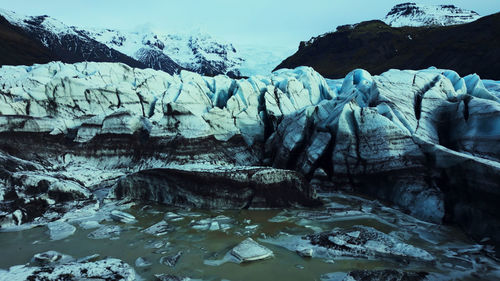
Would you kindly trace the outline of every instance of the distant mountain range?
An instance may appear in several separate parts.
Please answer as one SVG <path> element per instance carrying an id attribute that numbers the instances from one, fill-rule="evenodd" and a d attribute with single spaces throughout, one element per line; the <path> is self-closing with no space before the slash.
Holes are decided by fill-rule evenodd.
<path id="1" fill-rule="evenodd" d="M 144 68 L 151 68 L 172 74 L 184 69 L 211 76 L 219 74 L 227 74 L 231 76 L 240 76 L 239 67 L 245 60 L 239 56 L 232 44 L 217 41 L 209 35 L 200 33 L 186 34 L 162 34 L 151 32 L 129 32 L 107 29 L 85 29 L 67 25 L 46 15 L 40 16 L 24 16 L 10 11 L 0 10 L 0 23 L 2 30 L 9 30 L 8 34 L 2 31 L 0 41 L 4 41 L 1 46 L 17 38 L 24 38 L 26 42 L 31 42 L 24 48 L 31 49 L 32 55 L 26 57 L 26 52 L 16 48 L 5 49 L 0 62 L 4 64 L 15 64 L 19 62 L 25 64 L 42 63 L 52 60 L 58 60 L 69 63 L 84 61 L 109 62 L 121 62 L 133 67 Z"/>
<path id="2" fill-rule="evenodd" d="M 395 6 L 385 18 L 385 22 L 378 20 L 362 22 L 358 24 L 341 26 L 334 32 L 321 35 L 306 42 L 301 42 L 298 51 L 275 68 L 292 68 L 303 65 L 312 67 L 326 77 L 333 78 L 343 77 L 353 69 L 362 68 L 373 74 L 379 74 L 392 68 L 405 69 L 421 69 L 433 66 L 440 68 L 453 69 L 463 75 L 475 72 L 485 78 L 500 79 L 500 53 L 498 49 L 500 45 L 500 13 L 481 18 L 474 12 L 462 10 L 453 6 L 436 6 L 426 7 L 410 3 Z M 459 24 L 469 21 L 474 21 L 469 23 Z"/>
<path id="3" fill-rule="evenodd" d="M 279 64 L 283 58 L 293 53 L 293 49 L 282 47 L 239 46 L 238 52 L 233 44 L 220 41 L 200 32 L 181 34 L 166 34 L 150 31 L 124 31 L 109 29 L 81 28 L 67 25 L 49 16 L 26 16 L 0 9 L 0 65 L 9 65 L 43 63 L 50 61 L 59 61 L 70 63 L 85 61 L 106 62 L 122 62 L 132 67 L 157 69 L 172 74 L 184 69 L 210 76 L 221 74 L 236 77 L 268 73 L 277 65 L 276 69 L 304 65 L 311 66 L 327 77 L 342 77 L 354 68 L 364 68 L 375 74 L 380 73 L 390 68 L 422 68 L 433 66 L 454 69 L 461 73 L 476 72 L 488 78 L 499 78 L 497 67 L 491 63 L 478 63 L 478 61 L 498 62 L 494 51 L 498 46 L 498 28 L 494 19 L 490 17 L 468 25 L 459 25 L 477 20 L 481 17 L 475 12 L 461 9 L 452 5 L 426 6 L 413 3 L 407 3 L 394 6 L 382 21 L 374 21 L 338 27 L 336 32 L 324 34 L 301 43 L 298 52 Z"/>

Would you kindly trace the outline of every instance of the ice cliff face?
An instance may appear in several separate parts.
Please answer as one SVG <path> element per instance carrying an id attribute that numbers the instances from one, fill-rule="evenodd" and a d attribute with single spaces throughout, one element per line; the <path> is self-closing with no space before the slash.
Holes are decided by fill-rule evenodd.
<path id="1" fill-rule="evenodd" d="M 387 24 L 394 27 L 411 26 L 417 27 L 420 26 L 444 26 L 468 23 L 476 20 L 480 18 L 479 14 L 473 11 L 459 8 L 453 5 L 426 5 L 411 3 L 405 3 L 394 6 L 386 16 L 383 21 Z"/>
<path id="2" fill-rule="evenodd" d="M 184 206 L 215 208 L 278 207 L 297 205 L 314 205 L 314 191 L 307 181 L 322 178 L 336 187 L 355 190 L 392 202 L 417 217 L 433 222 L 450 221 L 458 223 L 477 238 L 494 237 L 498 230 L 500 166 L 499 128 L 500 116 L 499 94 L 495 82 L 484 83 L 476 74 L 460 78 L 454 71 L 433 69 L 418 71 L 391 70 L 379 76 L 372 76 L 364 70 L 355 70 L 341 81 L 327 81 L 311 68 L 305 67 L 278 71 L 267 77 L 255 76 L 248 79 L 234 80 L 225 76 L 207 77 L 185 71 L 173 76 L 160 71 L 135 69 L 121 64 L 100 63 L 50 64 L 29 67 L 0 67 L 0 160 L 3 164 L 0 189 L 2 225 L 12 225 L 40 219 L 57 201 L 84 205 L 96 199 L 93 191 L 110 188 L 109 198 L 130 198 Z"/>

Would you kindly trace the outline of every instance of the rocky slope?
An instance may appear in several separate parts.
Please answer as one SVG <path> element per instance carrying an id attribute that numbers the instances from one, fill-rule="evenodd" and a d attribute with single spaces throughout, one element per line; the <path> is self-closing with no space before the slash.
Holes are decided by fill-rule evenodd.
<path id="1" fill-rule="evenodd" d="M 46 63 L 55 59 L 55 58 L 47 48 L 40 43 L 32 39 L 19 28 L 12 25 L 6 20 L 0 16 L 0 52 L 3 56 L 0 56 L 0 65 L 31 65 L 34 63 Z"/>
<path id="2" fill-rule="evenodd" d="M 462 9 L 453 5 L 427 5 L 412 3 L 404 3 L 396 5 L 392 8 L 383 20 L 387 24 L 393 27 L 412 26 L 416 27 L 423 26 L 445 26 L 461 24 L 472 22 L 480 18 L 479 14 L 473 11 Z"/>
<path id="3" fill-rule="evenodd" d="M 71 63 L 86 61 L 107 62 L 121 62 L 133 67 L 145 68 L 146 65 L 103 44 L 86 35 L 82 31 L 72 27 L 67 26 L 60 22 L 47 16 L 35 16 L 31 17 L 19 15 L 13 12 L 0 9 L 0 17 L 18 28 L 18 33 L 28 37 L 31 41 L 35 41 L 42 45 L 48 50 L 52 59 Z M 11 55 L 18 56 L 24 55 L 20 49 L 11 51 Z M 177 65 L 165 70 L 173 73 L 174 70 L 178 70 Z M 39 62 L 37 59 L 33 61 L 28 61 L 28 65 Z M 20 48 L 25 47 L 21 44 Z"/>
<path id="4" fill-rule="evenodd" d="M 497 13 L 467 24 L 450 26 L 428 27 L 404 27 L 398 28 L 392 27 L 381 21 L 370 21 L 339 27 L 336 32 L 326 34 L 301 43 L 297 52 L 282 62 L 276 69 L 285 68 L 292 68 L 303 65 L 311 66 L 325 77 L 338 78 L 345 76 L 348 72 L 355 68 L 363 68 L 374 74 L 380 74 L 392 68 L 403 69 L 420 69 L 435 66 L 441 68 L 452 69 L 463 75 L 477 73 L 483 77 L 494 79 L 500 79 L 499 56 L 496 50 L 499 45 L 500 25 L 500 14 Z M 481 60 L 488 63 L 476 63 Z"/>
<path id="5" fill-rule="evenodd" d="M 279 207 L 299 205 L 316 205 L 314 190 L 307 181 L 327 178 L 336 187 L 364 193 L 393 203 L 414 216 L 428 221 L 457 223 L 479 240 L 488 236 L 498 246 L 498 208 L 500 172 L 498 138 L 498 123 L 500 119 L 499 92 L 487 89 L 477 74 L 461 77 L 454 71 L 431 69 L 416 71 L 391 70 L 379 76 L 372 76 L 364 70 L 355 70 L 344 79 L 341 86 L 330 88 L 324 78 L 308 67 L 279 71 L 270 76 L 236 80 L 224 76 L 208 77 L 185 71 L 173 76 L 160 71 L 134 69 L 122 64 L 94 63 L 63 64 L 52 63 L 30 67 L 1 67 L 0 72 L 0 146 L 2 166 L 0 191 L 2 227 L 31 222 L 40 223 L 53 219 L 66 208 L 88 208 L 104 197 L 151 201 L 182 206 L 213 208 Z"/>

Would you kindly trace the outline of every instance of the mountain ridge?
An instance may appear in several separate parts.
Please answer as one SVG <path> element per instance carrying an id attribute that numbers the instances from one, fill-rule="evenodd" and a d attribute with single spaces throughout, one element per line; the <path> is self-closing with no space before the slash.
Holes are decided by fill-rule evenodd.
<path id="1" fill-rule="evenodd" d="M 0 15 L 11 25 L 18 27 L 17 32 L 21 32 L 45 47 L 52 53 L 52 60 L 58 60 L 68 63 L 88 61 L 105 62 L 122 62 L 132 67 L 147 68 L 164 71 L 170 74 L 178 73 L 184 69 L 210 76 L 225 74 L 234 77 L 240 76 L 239 68 L 244 60 L 237 54 L 236 50 L 232 44 L 219 41 L 207 34 L 198 33 L 188 34 L 161 34 L 150 31 L 136 32 L 121 31 L 112 29 L 82 28 L 67 25 L 47 15 L 37 16 L 25 16 L 6 10 L 0 9 Z M 21 56 L 12 50 L 9 56 Z M 38 62 L 37 60 L 28 61 L 24 64 L 30 64 Z"/>
<path id="2" fill-rule="evenodd" d="M 307 42 L 301 42 L 299 49 L 296 53 L 282 62 L 275 70 L 282 68 L 293 68 L 300 65 L 310 66 L 314 68 L 325 77 L 334 78 L 340 77 L 357 68 L 363 68 L 374 74 L 379 74 L 392 68 L 405 69 L 424 69 L 432 66 L 443 68 L 453 69 L 461 74 L 476 73 L 486 78 L 495 79 L 500 78 L 500 70 L 498 64 L 500 57 L 496 51 L 500 43 L 500 12 L 467 24 L 438 27 L 408 27 L 394 28 L 379 20 L 363 22 L 357 25 L 339 27 L 338 31 L 321 36 Z M 489 62 L 481 65 L 480 61 Z"/>

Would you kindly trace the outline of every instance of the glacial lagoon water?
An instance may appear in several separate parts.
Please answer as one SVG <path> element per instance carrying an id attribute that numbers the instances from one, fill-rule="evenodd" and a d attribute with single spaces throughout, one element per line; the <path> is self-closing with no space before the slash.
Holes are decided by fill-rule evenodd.
<path id="1" fill-rule="evenodd" d="M 121 259 L 135 268 L 138 275 L 145 280 L 154 280 L 154 274 L 167 274 L 204 280 L 332 280 L 330 273 L 360 270 L 400 269 L 407 271 L 426 271 L 441 277 L 454 277 L 460 280 L 498 280 L 500 264 L 493 257 L 490 248 L 478 245 L 470 240 L 458 229 L 448 226 L 441 226 L 425 223 L 379 203 L 364 198 L 342 194 L 322 194 L 326 206 L 316 209 L 214 211 L 192 210 L 155 205 L 133 205 L 122 210 L 135 216 L 138 221 L 126 224 L 107 219 L 101 221 L 100 225 L 118 225 L 121 231 L 105 238 L 88 235 L 97 230 L 92 225 L 96 222 L 71 222 L 77 228 L 75 233 L 62 240 L 51 241 L 46 225 L 22 231 L 0 233 L 0 269 L 7 269 L 11 266 L 28 263 L 34 254 L 52 250 L 78 258 L 98 254 L 100 258 L 112 257 Z M 424 250 L 434 257 L 434 261 L 424 261 L 400 257 L 354 257 L 349 255 L 311 258 L 303 257 L 281 245 L 282 237 L 301 236 L 334 229 L 350 228 L 356 226 L 367 226 L 389 235 L 417 248 Z M 274 251 L 274 258 L 246 263 L 223 262 L 226 254 L 247 237 L 252 237 L 256 242 Z M 141 231 L 163 220 L 171 226 L 166 235 L 156 236 Z M 161 263 L 162 258 L 175 255 L 183 252 L 174 267 Z M 143 266 L 135 261 L 140 257 L 152 265 Z M 87 229 L 81 226 L 92 227 Z"/>

